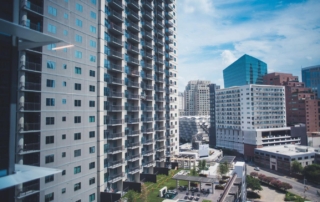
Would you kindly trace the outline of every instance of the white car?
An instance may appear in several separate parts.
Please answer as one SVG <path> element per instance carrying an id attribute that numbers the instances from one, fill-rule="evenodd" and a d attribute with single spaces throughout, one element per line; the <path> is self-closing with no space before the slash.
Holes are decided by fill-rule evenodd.
<path id="1" fill-rule="evenodd" d="M 255 167 L 254 170 L 259 171 L 260 171 L 260 168 L 259 167 Z"/>

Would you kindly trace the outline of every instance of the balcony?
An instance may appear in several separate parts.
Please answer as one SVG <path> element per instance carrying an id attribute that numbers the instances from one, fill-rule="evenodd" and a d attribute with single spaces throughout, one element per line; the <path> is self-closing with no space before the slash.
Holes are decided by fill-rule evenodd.
<path id="1" fill-rule="evenodd" d="M 164 111 L 164 107 L 156 107 L 156 109 L 154 110 L 159 111 Z"/>
<path id="2" fill-rule="evenodd" d="M 159 39 L 156 39 L 154 40 L 157 45 L 163 46 L 164 45 L 163 41 Z"/>
<path id="3" fill-rule="evenodd" d="M 41 109 L 41 103 L 29 102 L 20 102 L 19 106 L 19 110 L 22 111 L 40 111 Z"/>
<path id="4" fill-rule="evenodd" d="M 30 10 L 34 12 L 42 15 L 43 13 L 43 7 L 37 5 L 29 1 L 23 0 L 25 1 L 21 1 L 21 6 L 25 9 Z"/>
<path id="5" fill-rule="evenodd" d="M 174 134 L 170 134 L 168 135 L 167 133 L 166 137 L 169 138 L 174 138 L 176 136 Z"/>
<path id="6" fill-rule="evenodd" d="M 18 152 L 20 155 L 32 153 L 39 152 L 40 150 L 40 143 L 28 143 L 30 144 L 25 144 L 21 147 L 19 148 L 19 152 Z"/>
<path id="7" fill-rule="evenodd" d="M 129 20 L 126 24 L 127 28 L 128 28 L 132 31 L 137 32 L 139 32 L 139 24 L 131 21 L 129 23 Z"/>
<path id="8" fill-rule="evenodd" d="M 156 88 L 155 91 L 158 92 L 164 92 L 164 88 Z"/>
<path id="9" fill-rule="evenodd" d="M 171 44 L 173 44 L 173 39 L 172 39 L 168 37 L 166 37 L 166 43 Z M 166 47 L 166 49 L 167 49 L 167 48 Z"/>
<path id="10" fill-rule="evenodd" d="M 166 17 L 169 19 L 173 19 L 174 17 L 171 13 L 167 12 L 166 13 Z"/>
<path id="11" fill-rule="evenodd" d="M 148 80 L 153 80 L 153 78 L 151 74 L 146 74 L 141 78 Z"/>
<path id="12" fill-rule="evenodd" d="M 129 131 L 125 134 L 128 136 L 137 136 L 141 134 L 141 131 L 139 130 L 135 130 L 137 131 Z"/>
<path id="13" fill-rule="evenodd" d="M 151 117 L 144 117 L 142 120 L 142 122 L 152 122 L 153 120 L 153 118 Z"/>
<path id="14" fill-rule="evenodd" d="M 163 56 L 164 55 L 164 51 L 161 49 L 156 49 L 155 52 L 162 55 Z M 163 73 L 163 69 L 162 72 L 158 71 L 161 73 Z"/>
<path id="15" fill-rule="evenodd" d="M 173 31 L 169 29 L 166 29 L 166 33 L 168 36 L 172 36 L 173 35 Z"/>
<path id="16" fill-rule="evenodd" d="M 153 6 L 151 2 L 147 0 L 143 0 L 145 1 L 142 1 L 142 3 L 144 7 L 145 8 L 151 11 L 153 10 Z"/>
<path id="17" fill-rule="evenodd" d="M 164 19 L 163 12 L 158 12 L 157 15 L 158 19 L 164 20 L 162 19 Z"/>
<path id="18" fill-rule="evenodd" d="M 112 98 L 122 98 L 123 97 L 123 93 L 115 92 L 110 92 L 105 95 Z"/>
<path id="19" fill-rule="evenodd" d="M 110 125 L 120 125 L 124 123 L 124 120 L 122 119 L 110 119 L 106 121 L 107 123 L 105 124 Z"/>
<path id="20" fill-rule="evenodd" d="M 126 120 L 127 124 L 136 124 L 140 122 L 139 118 L 131 118 Z"/>
<path id="21" fill-rule="evenodd" d="M 150 70 L 152 70 L 152 63 L 150 63 L 144 62 L 142 65 L 143 68 Z"/>
<path id="22" fill-rule="evenodd" d="M 153 107 L 151 106 L 147 106 L 140 108 L 144 111 L 152 111 L 153 109 Z"/>
<path id="23" fill-rule="evenodd" d="M 121 152 L 124 150 L 124 146 L 119 146 L 117 147 L 111 147 L 106 149 L 106 153 L 111 154 L 113 154 Z"/>
<path id="24" fill-rule="evenodd" d="M 164 35 L 162 31 L 156 30 L 155 31 L 155 36 L 165 37 L 164 36 Z"/>
<path id="25" fill-rule="evenodd" d="M 105 181 L 110 183 L 114 183 L 119 181 L 123 179 L 125 177 L 125 173 L 121 173 L 119 174 L 114 174 L 107 177 L 106 177 Z"/>
<path id="26" fill-rule="evenodd" d="M 36 72 L 41 72 L 42 68 L 42 65 L 39 63 L 37 63 L 26 61 L 25 64 L 26 65 L 21 68 L 25 70 L 38 71 Z"/>
<path id="27" fill-rule="evenodd" d="M 128 11 L 126 11 L 126 12 L 128 19 L 134 20 L 135 21 L 139 21 L 140 17 L 139 19 L 139 14 L 138 13 L 128 9 Z"/>
<path id="28" fill-rule="evenodd" d="M 135 94 L 129 93 L 127 97 L 127 99 L 131 99 L 136 100 L 140 98 L 139 94 Z"/>
<path id="29" fill-rule="evenodd" d="M 146 84 L 141 87 L 145 90 L 153 90 L 153 86 L 151 85 Z"/>
<path id="30" fill-rule="evenodd" d="M 32 22 L 29 20 L 22 20 L 21 22 L 21 26 L 22 25 L 29 28 L 30 29 L 41 32 L 43 31 L 43 27 L 41 22 L 37 22 L 37 23 Z"/>
<path id="31" fill-rule="evenodd" d="M 146 29 L 144 30 L 149 30 L 149 31 L 153 30 L 153 28 L 152 23 L 151 23 L 147 21 L 141 21 L 142 26 Z"/>
<path id="32" fill-rule="evenodd" d="M 164 102 L 166 100 L 163 98 L 156 98 L 155 101 L 158 102 Z"/>
<path id="33" fill-rule="evenodd" d="M 129 72 L 128 70 L 127 75 L 137 77 L 139 77 L 139 71 L 137 70 L 133 70 L 129 69 Z"/>
<path id="34" fill-rule="evenodd" d="M 135 43 L 139 43 L 139 39 L 138 35 L 132 33 L 128 33 L 126 36 L 126 38 L 129 39 L 127 40 Z"/>
<path id="35" fill-rule="evenodd" d="M 119 72 L 123 72 L 123 67 L 120 65 L 113 63 L 110 63 L 106 64 L 103 66 L 109 70 L 111 70 Z"/>
<path id="36" fill-rule="evenodd" d="M 165 127 L 156 127 L 155 130 L 157 131 L 161 131 L 165 130 Z"/>
<path id="37" fill-rule="evenodd" d="M 127 109 L 127 111 L 139 111 L 139 107 L 137 106 L 128 106 Z"/>
<path id="38" fill-rule="evenodd" d="M 135 88 L 139 88 L 139 84 L 140 83 L 136 82 L 129 81 L 127 86 L 130 87 Z"/>
<path id="39" fill-rule="evenodd" d="M 17 199 L 21 199 L 28 196 L 39 192 L 40 188 L 40 187 L 39 183 L 37 183 L 30 185 L 26 186 L 18 187 L 17 192 Z"/>
<path id="40" fill-rule="evenodd" d="M 124 84 L 122 83 L 124 83 L 122 79 L 117 78 L 113 77 L 109 77 L 111 78 L 104 78 L 104 81 L 110 83 L 108 84 L 122 85 Z"/>
<path id="41" fill-rule="evenodd" d="M 145 41 L 143 41 L 142 46 L 144 46 L 144 47 L 149 49 L 150 50 L 154 49 L 153 48 L 152 43 Z"/>
<path id="42" fill-rule="evenodd" d="M 23 90 L 39 91 L 41 91 L 41 83 L 30 82 L 26 82 L 22 83 L 21 81 L 20 85 L 20 89 Z"/>
<path id="43" fill-rule="evenodd" d="M 113 133 L 112 133 L 109 131 L 108 130 L 105 136 L 107 136 L 105 138 L 109 140 L 123 139 L 122 138 L 124 137 L 124 133 L 123 132 Z"/>
<path id="44" fill-rule="evenodd" d="M 175 25 L 170 21 L 166 20 L 165 24 L 166 24 L 167 27 L 173 27 Z"/>
<path id="45" fill-rule="evenodd" d="M 108 12 L 107 13 L 109 17 L 109 19 L 111 19 L 117 22 L 123 22 L 124 20 L 123 15 L 122 17 L 122 12 L 118 12 L 114 10 L 111 10 Z"/>
<path id="46" fill-rule="evenodd" d="M 164 155 L 162 156 L 156 156 L 155 158 L 156 162 L 166 161 L 165 160 L 166 157 Z"/>
<path id="47" fill-rule="evenodd" d="M 167 53 L 168 52 L 173 52 L 174 50 L 172 47 L 168 46 L 166 48 Z"/>
<path id="48" fill-rule="evenodd" d="M 143 151 L 143 154 L 141 155 L 145 156 L 149 156 L 154 154 L 154 150 L 152 149 L 148 151 Z"/>
<path id="49" fill-rule="evenodd" d="M 140 142 L 136 142 L 134 143 L 127 143 L 126 147 L 129 149 L 134 149 L 140 147 Z"/>
<path id="50" fill-rule="evenodd" d="M 141 157 L 141 155 L 139 154 L 135 155 L 128 155 L 126 159 L 127 161 L 132 162 L 140 159 Z"/>
<path id="51" fill-rule="evenodd" d="M 35 131 L 40 130 L 40 122 L 34 123 L 30 123 L 26 122 L 22 125 L 24 126 L 19 128 L 21 129 L 19 130 L 24 131 Z"/>
<path id="52" fill-rule="evenodd" d="M 152 12 L 146 10 L 142 11 L 142 13 L 143 17 L 147 20 L 152 20 L 153 19 L 153 15 Z"/>
<path id="53" fill-rule="evenodd" d="M 128 44 L 127 50 L 130 52 L 134 53 L 135 54 L 139 54 L 139 50 L 138 46 L 135 46 L 131 44 Z"/>
<path id="54" fill-rule="evenodd" d="M 141 168 L 141 166 L 135 166 L 137 167 L 128 168 L 127 172 L 129 173 L 127 174 L 134 174 L 140 172 Z"/>
<path id="55" fill-rule="evenodd" d="M 143 57 L 149 60 L 152 60 L 153 58 L 152 54 L 145 52 L 143 52 L 142 55 Z"/>
<path id="56" fill-rule="evenodd" d="M 160 146 L 155 148 L 156 152 L 161 152 L 165 150 L 165 146 Z"/>
<path id="57" fill-rule="evenodd" d="M 136 10 L 134 11 L 139 11 L 140 10 L 139 3 L 135 0 L 127 0 L 127 6 L 131 7 L 129 8 Z"/>
<path id="58" fill-rule="evenodd" d="M 166 139 L 165 138 L 164 136 L 159 136 L 161 137 L 156 137 L 155 139 L 156 141 L 160 141 L 160 142 Z M 161 128 L 166 129 L 164 127 Z"/>
<path id="59" fill-rule="evenodd" d="M 121 52 L 113 50 L 109 49 L 111 50 L 105 50 L 104 53 L 110 57 L 117 59 L 123 59 L 123 54 Z"/>
<path id="60" fill-rule="evenodd" d="M 170 11 L 173 11 L 174 10 L 173 6 L 172 6 L 168 4 L 166 4 L 166 8 Z"/>
<path id="61" fill-rule="evenodd" d="M 163 11 L 164 8 L 162 3 L 157 3 L 157 8 Z"/>
<path id="62" fill-rule="evenodd" d="M 128 56 L 126 60 L 128 64 L 129 63 L 136 65 L 139 65 L 139 60 L 131 56 Z"/>
<path id="63" fill-rule="evenodd" d="M 158 117 L 154 120 L 159 121 L 164 121 L 165 119 L 165 117 Z M 163 110 L 158 110 L 161 111 Z M 163 109 L 163 108 L 162 107 L 162 109 Z"/>
<path id="64" fill-rule="evenodd" d="M 143 162 L 143 167 L 152 167 L 154 165 L 155 161 L 152 160 L 144 163 Z"/>
<path id="65" fill-rule="evenodd" d="M 152 34 L 152 32 L 143 31 L 145 32 L 141 32 L 142 36 L 147 39 L 152 40 L 153 39 Z"/>
<path id="66" fill-rule="evenodd" d="M 150 129 L 144 129 L 140 132 L 145 133 L 153 133 L 154 131 L 154 129 L 152 128 L 148 128 Z"/>
<path id="67" fill-rule="evenodd" d="M 112 105 L 104 107 L 104 110 L 107 110 L 113 112 L 117 112 L 118 110 L 118 112 L 123 110 L 125 108 L 123 106 L 119 105 Z"/>
<path id="68" fill-rule="evenodd" d="M 121 35 L 123 34 L 123 30 L 121 26 L 117 25 L 112 22 L 108 23 L 106 21 L 105 25 L 108 29 L 109 32 L 116 34 Z"/>
<path id="69" fill-rule="evenodd" d="M 123 165 L 124 163 L 124 159 L 120 159 L 122 160 L 118 160 L 107 162 L 106 161 L 105 167 L 109 168 L 113 169 L 111 168 L 115 168 Z"/>
<path id="70" fill-rule="evenodd" d="M 163 21 L 164 20 L 155 20 L 154 23 L 157 27 L 158 25 L 158 28 L 162 30 L 164 28 Z"/>
<path id="71" fill-rule="evenodd" d="M 116 9 L 119 10 L 123 10 L 123 5 L 121 0 L 108 0 L 106 1 L 110 4 L 107 5 L 110 5 Z"/>
<path id="72" fill-rule="evenodd" d="M 105 34 L 105 40 L 106 40 L 108 44 L 110 44 L 114 45 L 118 47 L 122 47 L 123 45 L 122 39 L 120 38 L 115 37 L 113 36 L 109 36 Z"/>
<path id="73" fill-rule="evenodd" d="M 146 100 L 151 101 L 153 100 L 153 96 L 151 95 L 147 95 L 145 98 Z"/>
<path id="74" fill-rule="evenodd" d="M 155 81 L 158 82 L 163 83 L 164 81 L 164 79 L 162 78 L 156 78 Z"/>

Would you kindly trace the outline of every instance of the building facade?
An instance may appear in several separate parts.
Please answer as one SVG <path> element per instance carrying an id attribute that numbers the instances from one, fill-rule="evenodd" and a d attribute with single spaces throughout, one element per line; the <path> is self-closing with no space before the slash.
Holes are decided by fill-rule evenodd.
<path id="1" fill-rule="evenodd" d="M 185 102 L 184 98 L 184 94 L 183 92 L 179 92 L 178 95 L 178 104 L 179 114 L 180 116 L 184 116 L 185 106 L 184 102 Z"/>
<path id="2" fill-rule="evenodd" d="M 306 86 L 307 87 L 312 89 L 316 94 L 319 99 L 320 97 L 320 85 L 320 65 L 316 65 L 314 66 L 306 67 L 302 68 L 301 72 L 302 76 L 302 82 L 304 82 Z"/>
<path id="3" fill-rule="evenodd" d="M 299 124 L 306 124 L 306 133 L 313 132 L 318 132 L 320 129 L 319 121 L 318 100 L 314 92 L 312 92 L 311 88 L 306 87 L 304 83 L 298 81 L 298 77 L 291 74 L 285 73 L 271 73 L 264 76 L 263 79 L 264 84 L 268 85 L 272 85 L 285 86 L 286 105 L 287 123 L 288 126 L 293 126 Z"/>
<path id="4" fill-rule="evenodd" d="M 286 126 L 285 95 L 285 91 L 283 86 L 252 85 L 254 84 L 237 87 L 233 87 L 224 89 L 216 90 L 215 104 L 216 108 L 216 146 L 236 150 L 248 157 L 253 158 L 253 150 L 257 147 L 269 146 L 281 144 L 291 144 L 292 142 L 299 143 L 299 138 L 291 138 L 290 133 L 290 128 Z"/>
<path id="5" fill-rule="evenodd" d="M 41 48 L 20 49 L 16 62 L 18 76 L 15 88 L 4 87 L 17 92 L 17 107 L 16 164 L 29 165 L 60 169 L 61 173 L 55 174 L 23 184 L 16 190 L 37 189 L 31 194 L 27 194 L 15 200 L 19 201 L 77 201 L 83 199 L 87 201 L 99 201 L 101 192 L 119 192 L 123 190 L 123 181 L 140 182 L 140 173 L 153 174 L 153 167 L 165 167 L 171 156 L 178 152 L 179 141 L 177 78 L 177 51 L 176 6 L 174 0 L 158 1 L 129 1 L 119 0 L 97 1 L 60 0 L 56 1 L 32 0 L 28 1 L 15 1 L 14 13 L 20 25 L 40 33 L 60 39 L 60 43 L 54 42 Z"/>
<path id="6" fill-rule="evenodd" d="M 251 56 L 245 54 L 236 61 L 223 70 L 224 83 L 224 87 L 227 88 L 234 86 L 239 86 L 251 84 L 262 84 L 263 82 L 262 78 L 266 73 L 267 75 L 267 64 L 264 62 Z"/>
<path id="7" fill-rule="evenodd" d="M 209 84 L 210 100 L 210 111 L 209 109 L 210 115 L 210 120 L 209 137 L 209 145 L 211 148 L 216 147 L 216 123 L 215 106 L 215 100 L 216 90 L 219 90 L 220 88 L 221 87 L 215 84 Z"/>
<path id="8" fill-rule="evenodd" d="M 209 115 L 209 111 L 210 105 L 209 101 L 210 101 L 209 91 L 209 87 L 207 86 L 211 83 L 208 81 L 195 80 L 193 81 L 189 81 L 188 84 L 185 89 L 184 93 L 185 107 L 185 111 L 184 115 L 187 116 L 204 116 Z"/>

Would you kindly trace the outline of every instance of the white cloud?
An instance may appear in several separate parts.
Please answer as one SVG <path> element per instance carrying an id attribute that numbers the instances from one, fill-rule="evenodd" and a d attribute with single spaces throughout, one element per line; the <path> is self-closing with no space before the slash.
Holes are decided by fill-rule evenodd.
<path id="1" fill-rule="evenodd" d="M 222 60 L 225 65 L 228 66 L 234 62 L 234 60 L 235 62 L 237 58 L 235 56 L 230 50 L 224 50 L 221 54 Z"/>

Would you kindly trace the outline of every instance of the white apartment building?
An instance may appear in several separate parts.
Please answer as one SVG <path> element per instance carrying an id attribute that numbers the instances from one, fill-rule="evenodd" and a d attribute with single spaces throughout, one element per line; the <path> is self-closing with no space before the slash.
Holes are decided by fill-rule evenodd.
<path id="1" fill-rule="evenodd" d="M 21 26 L 62 41 L 41 47 L 46 42 L 38 43 L 39 48 L 25 49 L 19 48 L 15 56 L 18 76 L 16 108 L 17 122 L 13 122 L 17 129 L 16 133 L 9 133 L 16 136 L 16 164 L 62 169 L 62 172 L 21 184 L 16 187 L 16 201 L 100 201 L 100 193 L 106 191 L 122 193 L 124 181 L 140 182 L 140 173 L 153 174 L 153 167 L 166 167 L 171 157 L 179 152 L 179 138 L 177 78 L 177 41 L 176 0 L 85 0 L 47 0 L 14 0 L 14 4 L 6 3 L 13 11 L 5 14 L 10 16 Z"/>
<path id="2" fill-rule="evenodd" d="M 184 93 L 185 107 L 185 111 L 184 115 L 187 116 L 206 116 L 210 114 L 210 91 L 209 87 L 210 81 L 192 80 L 194 81 L 189 81 L 188 84 L 185 89 Z"/>
<path id="3" fill-rule="evenodd" d="M 182 116 L 184 115 L 185 106 L 184 102 L 185 102 L 184 98 L 184 94 L 183 92 L 179 92 L 178 95 L 178 103 L 179 115 Z"/>
<path id="4" fill-rule="evenodd" d="M 300 139 L 291 138 L 290 133 L 290 128 L 286 126 L 285 93 L 284 87 L 280 86 L 271 86 L 250 84 L 252 85 L 239 86 L 216 90 L 216 95 L 215 99 L 216 105 L 216 130 L 217 146 L 236 150 L 246 156 L 253 157 L 253 149 L 257 147 L 268 146 L 280 144 L 291 144 L 291 142 L 299 143 Z"/>

